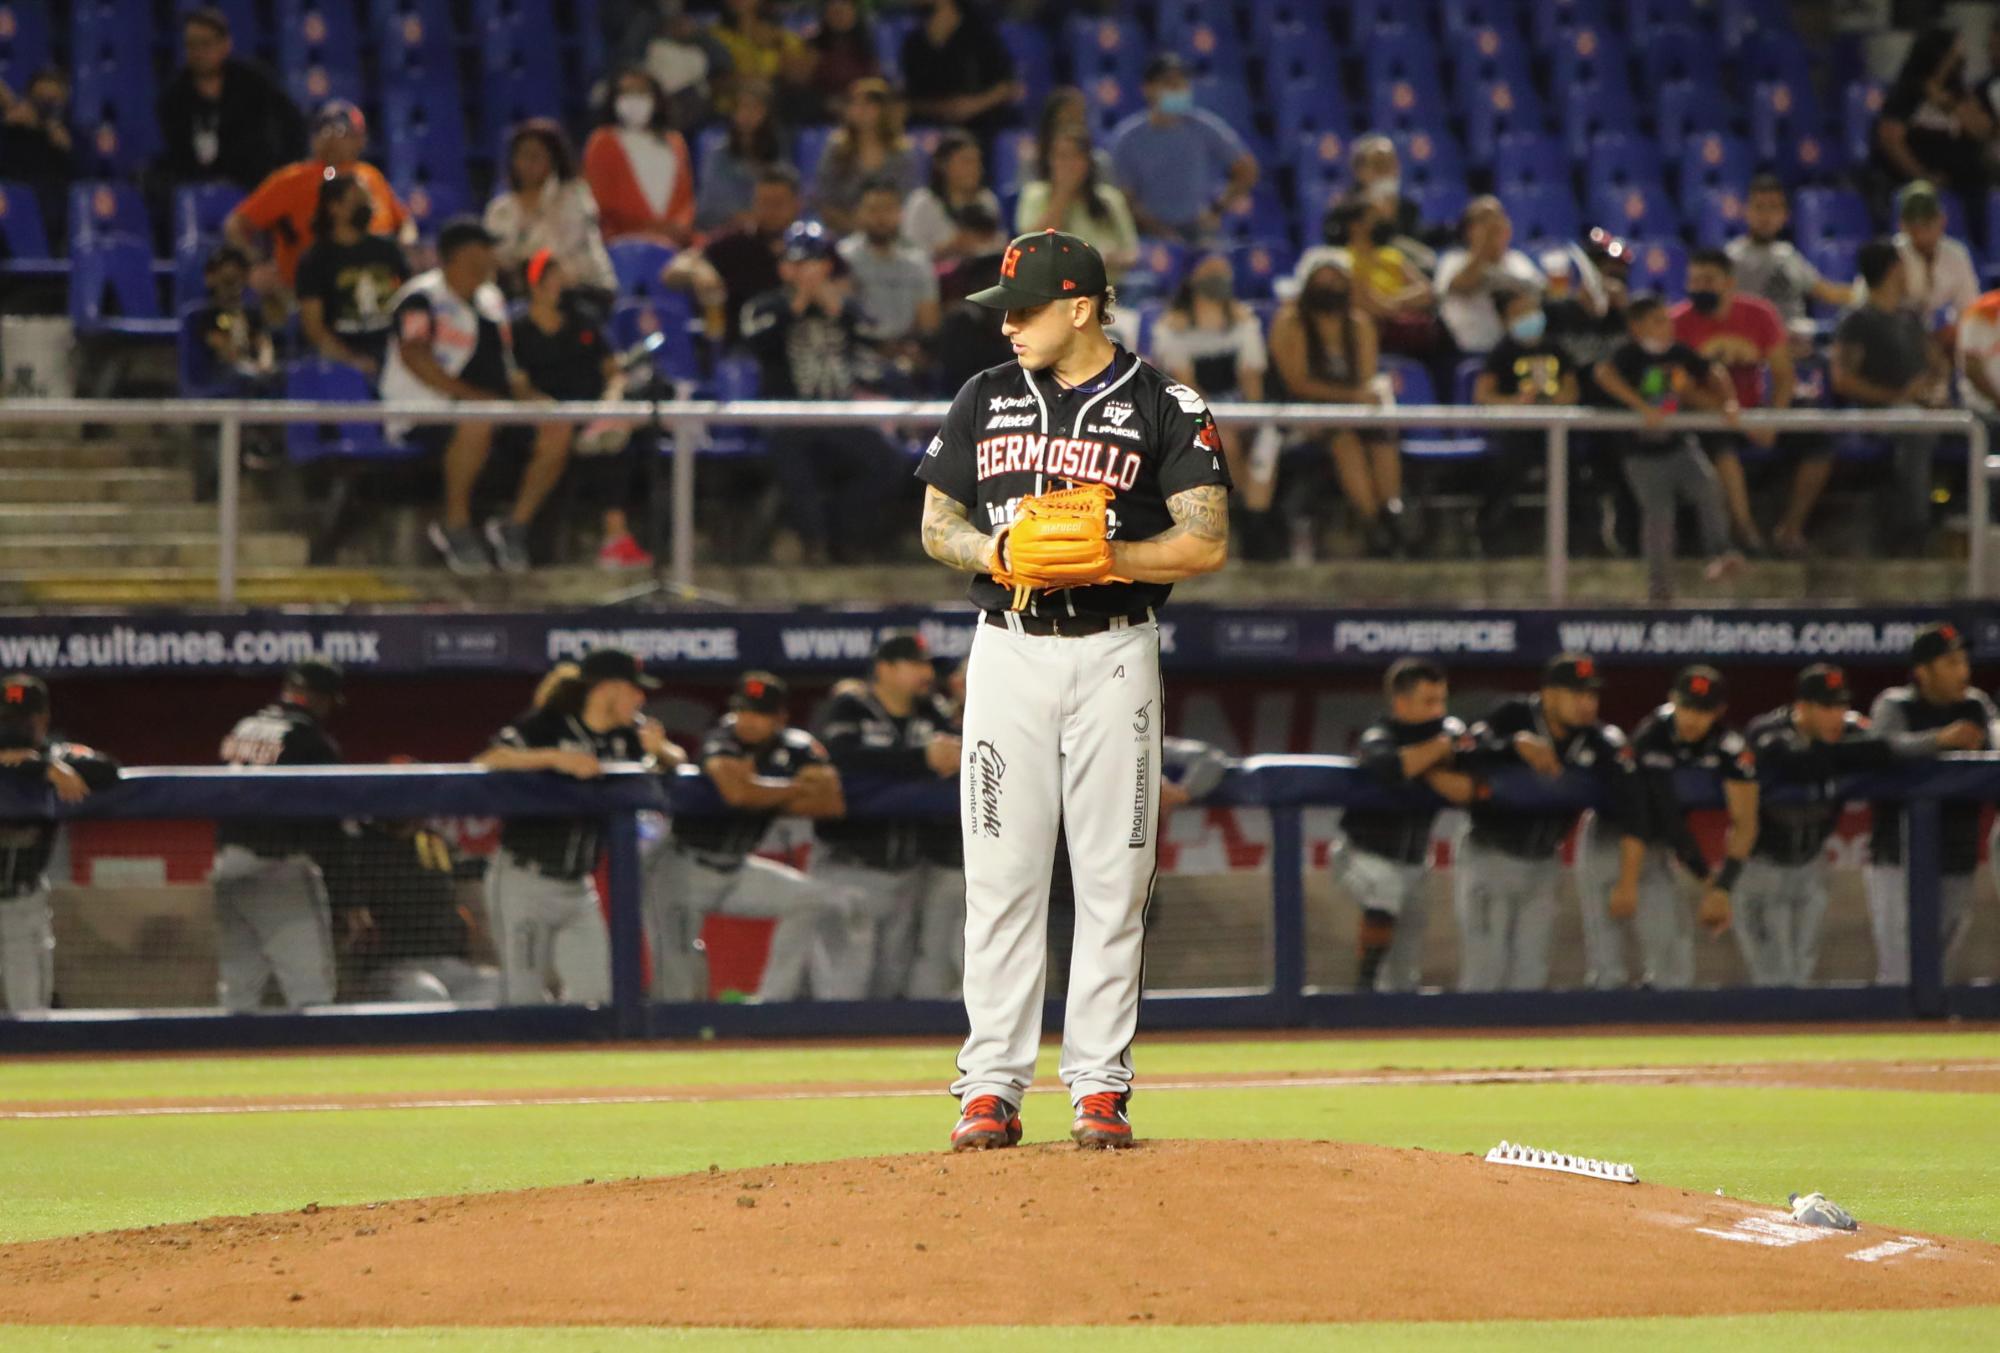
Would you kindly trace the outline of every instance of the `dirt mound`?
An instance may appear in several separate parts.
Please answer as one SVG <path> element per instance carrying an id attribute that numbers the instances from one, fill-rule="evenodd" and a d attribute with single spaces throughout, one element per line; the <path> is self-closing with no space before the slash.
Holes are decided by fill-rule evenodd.
<path id="1" fill-rule="evenodd" d="M 1780 1211 L 1723 1198 L 1489 1165 L 1475 1158 L 1328 1142 L 1158 1142 L 1115 1155 L 1041 1146 L 979 1156 L 904 1156 L 220 1219 L 0 1247 L 0 1322 L 214 1326 L 626 1324 L 858 1327 L 1036 1323 L 1091 1324 L 1587 1317 L 1946 1306 L 1991 1302 L 2000 1290 L 2000 1247 L 1879 1230 L 1842 1234 L 1793 1227 Z"/>

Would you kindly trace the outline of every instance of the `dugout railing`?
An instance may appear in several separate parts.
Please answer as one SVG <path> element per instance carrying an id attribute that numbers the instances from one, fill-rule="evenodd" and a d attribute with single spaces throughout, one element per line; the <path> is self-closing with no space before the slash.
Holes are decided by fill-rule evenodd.
<path id="1" fill-rule="evenodd" d="M 450 405 L 448 421 L 517 424 L 610 422 L 662 427 L 669 437 L 670 552 L 665 574 L 684 595 L 694 586 L 696 464 L 711 443 L 710 429 L 864 425 L 927 433 L 941 424 L 950 406 L 940 401 L 855 401 L 683 401 L 531 404 L 466 402 Z M 1469 433 L 1542 432 L 1545 444 L 1544 554 L 1547 601 L 1563 605 L 1569 595 L 1569 463 L 1575 434 L 1637 432 L 1648 427 L 1638 414 L 1601 409 L 1231 403 L 1212 406 L 1215 417 L 1226 424 L 1272 425 L 1291 430 L 1354 428 L 1462 430 Z M 241 446 L 244 426 L 310 424 L 380 424 L 439 420 L 440 410 L 430 405 L 211 400 L 21 400 L 0 402 L 0 426 L 63 424 L 215 426 L 219 602 L 236 602 L 241 512 Z M 1715 414 L 1675 414 L 1666 423 L 1671 430 L 1706 432 L 1768 429 L 1780 434 L 1913 435 L 1964 439 L 1967 447 L 1967 598 L 1982 599 L 1996 594 L 1988 571 L 1990 476 L 2000 465 L 1990 454 L 1990 427 L 1965 410 L 1804 410 L 1747 411 L 1735 422 Z"/>
<path id="2" fill-rule="evenodd" d="M 376 819 L 456 816 L 593 817 L 604 823 L 612 998 L 602 1005 L 440 1006 L 326 1006 L 295 1013 L 231 1014 L 208 1008 L 153 1011 L 63 1009 L 0 1019 L 0 1052 L 45 1052 L 340 1044 L 960 1034 L 964 1015 L 955 1001 L 875 1001 L 750 1004 L 650 1002 L 644 989 L 640 814 L 714 812 L 719 800 L 698 772 L 666 777 L 620 768 L 588 783 L 545 774 L 497 773 L 460 765 L 258 769 L 169 767 L 129 769 L 121 783 L 73 807 L 15 783 L 0 785 L 0 822 L 54 818 L 77 822 L 156 823 L 169 820 Z M 1942 800 L 2000 801 L 2000 754 L 1960 754 L 1842 783 L 1838 798 L 1902 803 L 1907 814 L 1911 977 L 1908 986 L 1833 984 L 1794 988 L 1387 994 L 1316 990 L 1307 983 L 1305 810 L 1312 807 L 1406 802 L 1363 775 L 1349 758 L 1263 755 L 1237 762 L 1200 805 L 1262 810 L 1271 816 L 1268 984 L 1261 989 L 1153 993 L 1145 999 L 1142 1023 L 1148 1029 L 1548 1025 L 1630 1022 L 2000 1017 L 2000 985 L 1947 985 L 1940 936 L 1939 805 Z M 848 784 L 849 815 L 956 816 L 956 789 L 943 781 L 925 787 Z M 1495 800 L 1522 806 L 1592 807 L 1598 782 L 1572 774 L 1552 782 L 1512 769 L 1492 777 Z M 1719 806 L 1719 786 L 1708 774 L 1688 772 L 1677 786 L 1689 807 Z M 1049 1001 L 1048 1028 L 1060 1028 L 1061 1001 Z M 1773 797 L 1817 792 L 1773 785 Z"/>

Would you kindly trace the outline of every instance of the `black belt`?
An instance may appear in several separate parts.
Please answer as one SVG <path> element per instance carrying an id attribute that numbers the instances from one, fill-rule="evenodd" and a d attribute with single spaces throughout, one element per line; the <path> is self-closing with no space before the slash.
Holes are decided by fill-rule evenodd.
<path id="1" fill-rule="evenodd" d="M 743 868 L 747 857 L 743 855 L 731 855 L 725 852 L 716 852 L 694 849 L 676 840 L 672 843 L 673 849 L 697 864 L 716 872 L 733 873 Z"/>
<path id="2" fill-rule="evenodd" d="M 569 883 L 580 882 L 594 872 L 570 873 L 550 864 L 523 856 L 511 850 L 504 852 L 512 864 L 523 871 L 532 873 L 551 881 Z"/>
<path id="3" fill-rule="evenodd" d="M 1113 616 L 1106 615 L 1040 616 L 1015 612 L 983 611 L 983 623 L 998 628 L 1012 630 L 1018 624 L 1019 632 L 1038 637 L 1081 637 L 1105 633 L 1115 628 L 1125 628 L 1147 622 L 1154 617 L 1149 609 L 1130 614 Z"/>

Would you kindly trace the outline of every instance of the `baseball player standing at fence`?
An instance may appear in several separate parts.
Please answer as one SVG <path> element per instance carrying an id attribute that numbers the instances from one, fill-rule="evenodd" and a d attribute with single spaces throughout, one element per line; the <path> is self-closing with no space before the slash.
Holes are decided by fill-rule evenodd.
<path id="1" fill-rule="evenodd" d="M 1578 818 L 1577 809 L 1510 807 L 1485 798 L 1470 806 L 1471 825 L 1454 862 L 1454 901 L 1460 928 L 1460 991 L 1546 988 L 1559 877 L 1558 849 Z M 1613 821 L 1632 821 L 1631 778 L 1622 733 L 1598 721 L 1599 693 L 1604 682 L 1594 660 L 1585 654 L 1563 653 L 1546 664 L 1539 694 L 1507 700 L 1470 730 L 1474 748 L 1458 757 L 1458 768 L 1475 773 L 1519 763 L 1550 779 L 1572 770 L 1601 778 Z"/>
<path id="2" fill-rule="evenodd" d="M 346 842 L 340 821 L 329 819 L 224 821 L 218 823 L 212 883 L 216 913 L 220 1002 L 231 1011 L 252 1011 L 262 1006 L 267 985 L 275 978 L 282 1001 L 290 1009 L 333 1001 L 336 983 L 332 912 L 323 872 L 336 865 Z M 225 764 L 244 767 L 335 765 L 344 757 L 323 725 L 342 701 L 342 669 L 329 662 L 308 659 L 287 670 L 277 701 L 240 720 L 221 744 L 220 757 Z M 371 921 L 365 907 L 342 909 L 342 930 L 349 939 L 365 931 Z"/>
<path id="3" fill-rule="evenodd" d="M 1034 1077 L 1046 978 L 1048 898 L 1058 826 L 1067 828 L 1078 913 L 1059 1073 L 1076 1109 L 1071 1137 L 1088 1148 L 1130 1145 L 1131 1050 L 1141 989 L 1144 922 L 1156 866 L 1163 723 L 1156 613 L 1177 581 L 1222 568 L 1227 556 L 1227 476 L 1218 432 L 1202 398 L 1113 343 L 1103 331 L 1114 297 L 1099 253 L 1082 239 L 1053 231 L 1017 237 L 1002 256 L 999 284 L 969 298 L 1006 314 L 1000 326 L 1017 358 L 967 381 L 916 471 L 927 484 L 921 537 L 932 558 L 975 575 L 969 594 L 981 610 L 969 662 L 961 829 L 967 882 L 965 998 L 970 1027 L 952 1092 L 962 1101 L 954 1149 L 1010 1146 L 1020 1138 L 1019 1106 Z"/>
<path id="4" fill-rule="evenodd" d="M 1358 988 L 1382 991 L 1412 991 L 1419 985 L 1428 908 L 1428 864 L 1437 803 L 1395 808 L 1351 808 L 1343 811 L 1331 865 L 1333 875 L 1360 907 Z M 1451 767 L 1454 755 L 1469 746 L 1466 725 L 1446 712 L 1447 676 L 1443 667 L 1428 659 L 1406 656 L 1390 666 L 1383 681 L 1389 712 L 1362 732 L 1356 754 L 1361 769 L 1386 787 L 1422 784 L 1453 804 L 1466 805 L 1474 799 L 1478 782 Z"/>
<path id="5" fill-rule="evenodd" d="M 831 988 L 816 995 L 839 999 L 939 996 L 958 991 L 963 937 L 963 879 L 960 870 L 935 867 L 926 859 L 925 844 L 941 824 L 921 817 L 820 818 L 814 876 L 852 891 L 858 906 L 844 921 L 821 926 L 819 934 Z M 934 694 L 935 670 L 922 637 L 907 632 L 889 635 L 877 647 L 869 683 L 837 693 L 824 712 L 819 735 L 845 784 L 861 778 L 883 789 L 956 777 L 962 750 L 952 719 Z"/>
<path id="6" fill-rule="evenodd" d="M 1630 739 L 1640 805 L 1638 830 L 1624 836 L 1620 876 L 1610 893 L 1610 916 L 1635 919 L 1642 964 L 1642 984 L 1653 989 L 1681 989 L 1692 985 L 1695 972 L 1695 925 L 1718 937 L 1731 924 L 1731 896 L 1756 839 L 1759 800 L 1756 760 L 1745 737 L 1722 721 L 1727 707 L 1726 682 L 1715 668 L 1699 665 L 1684 669 L 1674 680 L 1670 699 L 1640 722 Z M 1690 828 L 1676 788 L 1676 772 L 1687 768 L 1709 772 L 1721 778 L 1730 826 L 1723 862 L 1712 871 Z M 1701 888 L 1699 907 L 1690 907 L 1672 866 L 1676 860 Z"/>
<path id="7" fill-rule="evenodd" d="M 1984 691 L 1970 685 L 1970 661 L 1964 637 L 1955 626 L 1939 622 L 1921 630 L 1911 646 L 1912 684 L 1887 689 L 1877 697 L 1869 719 L 1874 731 L 1905 757 L 2000 748 L 2000 713 Z M 1903 841 L 1904 811 L 1898 802 L 1872 805 L 1871 863 L 1866 876 L 1867 898 L 1878 963 L 1877 983 L 1903 985 L 1910 980 L 1908 893 Z M 1947 961 L 1969 929 L 1981 833 L 1982 804 L 1950 800 L 1940 804 L 1941 861 L 1941 928 Z"/>
<path id="8" fill-rule="evenodd" d="M 1811 980 L 1817 961 L 1822 923 L 1828 902 L 1826 847 L 1845 805 L 1838 794 L 1838 776 L 1882 768 L 1897 758 L 1890 743 L 1869 733 L 1867 721 L 1851 709 L 1851 691 L 1843 669 L 1819 663 L 1800 672 L 1794 702 L 1753 719 L 1744 731 L 1765 790 L 1782 786 L 1803 789 L 1810 797 L 1787 803 L 1785 795 L 1760 794 L 1755 844 L 1734 891 L 1734 929 L 1752 984 L 1762 986 L 1803 986 Z"/>
<path id="9" fill-rule="evenodd" d="M 489 926 L 501 964 L 500 1000 L 506 1004 L 531 1004 L 557 1000 L 603 1004 L 611 995 L 609 935 L 594 879 L 604 830 L 600 817 L 571 818 L 517 818 L 506 820 L 484 881 Z M 552 771 L 580 779 L 597 778 L 606 761 L 637 762 L 654 771 L 670 771 L 686 758 L 655 723 L 640 716 L 648 692 L 659 687 L 629 651 L 605 647 L 586 654 L 575 677 L 560 681 L 544 701 L 501 730 L 475 763 L 496 771 Z"/>
<path id="10" fill-rule="evenodd" d="M 825 999 L 838 983 L 816 960 L 825 956 L 816 944 L 821 928 L 843 924 L 859 901 L 850 891 L 753 853 L 777 817 L 826 818 L 846 811 L 841 784 L 824 747 L 806 731 L 787 727 L 788 687 L 769 672 L 744 672 L 729 702 L 730 712 L 706 733 L 696 761 L 725 805 L 721 813 L 675 815 L 669 839 L 647 859 L 645 912 L 653 963 L 652 995 L 659 1000 L 700 1001 L 709 997 L 709 973 L 699 934 L 708 915 L 777 919 L 757 997 L 762 1001 L 793 1000 L 810 993 Z"/>
<path id="11" fill-rule="evenodd" d="M 47 1009 L 52 1001 L 54 937 L 50 887 L 46 872 L 58 838 L 60 823 L 51 818 L 0 821 L 0 1006 L 15 1013 Z M 47 685 L 31 674 L 18 673 L 0 677 L 0 773 L 26 787 L 48 786 L 62 802 L 73 804 L 116 782 L 120 770 L 115 760 L 86 746 L 50 737 L 51 704 Z"/>

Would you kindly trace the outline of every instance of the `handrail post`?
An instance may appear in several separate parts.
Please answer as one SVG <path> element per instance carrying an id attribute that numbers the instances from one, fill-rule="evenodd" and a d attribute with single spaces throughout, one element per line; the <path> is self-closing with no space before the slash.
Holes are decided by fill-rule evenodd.
<path id="1" fill-rule="evenodd" d="M 642 869 L 637 812 L 621 808 L 608 815 L 606 846 L 613 1034 L 620 1038 L 638 1038 L 645 1032 L 646 1002 L 643 973 Z"/>
<path id="2" fill-rule="evenodd" d="M 1990 483 L 1987 461 L 1990 439 L 1988 425 L 1982 416 L 1975 414 L 1968 432 L 1968 558 L 1969 562 L 1968 597 L 1974 600 L 1986 600 L 1990 594 L 1987 565 L 1990 530 Z"/>
<path id="3" fill-rule="evenodd" d="M 671 519 L 672 541 L 670 573 L 672 584 L 685 595 L 694 588 L 696 457 L 707 436 L 706 423 L 698 419 L 680 419 L 673 424 L 674 451 L 671 480 Z"/>
<path id="4" fill-rule="evenodd" d="M 237 596 L 238 554 L 240 531 L 241 449 L 241 420 L 233 414 L 220 419 L 218 442 L 218 527 L 217 600 L 224 605 L 233 605 Z"/>
<path id="5" fill-rule="evenodd" d="M 1568 427 L 1553 423 L 1546 431 L 1546 478 L 1545 563 L 1550 604 L 1562 605 L 1567 597 L 1569 507 L 1568 500 Z"/>
<path id="6" fill-rule="evenodd" d="M 1283 804 L 1271 807 L 1272 923 L 1272 995 L 1279 1027 L 1298 1027 L 1306 983 L 1306 946 L 1304 867 L 1304 846 L 1301 808 Z"/>

